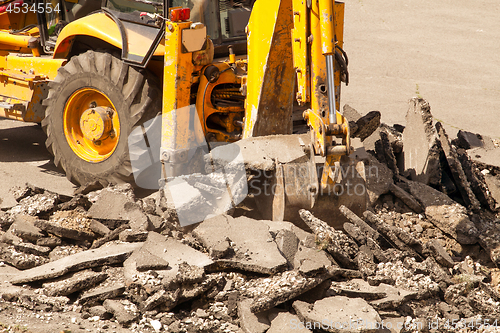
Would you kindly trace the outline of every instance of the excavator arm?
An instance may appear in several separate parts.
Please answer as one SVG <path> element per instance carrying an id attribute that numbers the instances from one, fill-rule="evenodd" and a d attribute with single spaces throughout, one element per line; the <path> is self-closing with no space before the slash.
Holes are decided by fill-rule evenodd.
<path id="1" fill-rule="evenodd" d="M 340 160 L 341 156 L 349 155 L 351 151 L 348 122 L 338 111 L 339 107 L 341 78 L 347 77 L 345 60 L 343 50 L 343 30 L 344 4 L 330 0 L 303 1 L 299 0 L 283 0 L 270 3 L 257 1 L 254 6 L 247 30 L 248 40 L 248 65 L 247 92 L 244 137 L 292 133 L 292 116 L 294 101 L 307 109 L 303 113 L 311 132 L 311 143 L 316 154 L 325 157 L 321 180 L 322 191 L 329 190 L 334 184 L 336 177 L 334 164 Z"/>

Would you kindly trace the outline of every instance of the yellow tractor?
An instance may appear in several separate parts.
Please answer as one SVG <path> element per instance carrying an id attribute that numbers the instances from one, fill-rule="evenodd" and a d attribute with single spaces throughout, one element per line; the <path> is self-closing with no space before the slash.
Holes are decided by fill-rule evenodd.
<path id="1" fill-rule="evenodd" d="M 223 142 L 242 142 L 240 148 L 257 137 L 267 137 L 266 145 L 288 139 L 286 149 L 279 148 L 272 160 L 272 181 L 277 187 L 267 202 L 269 219 L 284 219 L 287 206 L 313 206 L 320 196 L 340 195 L 337 186 L 346 176 L 338 163 L 351 152 L 348 122 L 339 112 L 340 83 L 347 80 L 347 59 L 343 50 L 343 26 L 344 4 L 330 0 L 168 0 L 162 2 L 145 0 L 16 0 L 3 2 L 0 8 L 0 97 L 0 117 L 30 122 L 40 122 L 47 135 L 46 147 L 54 156 L 54 163 L 64 170 L 69 180 L 78 185 L 97 180 L 103 183 L 135 182 L 138 186 L 155 187 L 143 179 L 154 173 L 153 183 L 186 173 L 194 164 L 190 154 L 193 140 L 205 141 L 209 149 Z M 279 156 L 290 150 L 300 149 L 307 158 L 283 160 Z M 360 174 L 364 171 L 356 162 L 344 160 Z M 303 124 L 308 134 L 299 136 L 296 124 Z M 150 130 L 154 125 L 159 129 L 154 136 Z M 318 160 L 323 166 L 316 171 Z"/>

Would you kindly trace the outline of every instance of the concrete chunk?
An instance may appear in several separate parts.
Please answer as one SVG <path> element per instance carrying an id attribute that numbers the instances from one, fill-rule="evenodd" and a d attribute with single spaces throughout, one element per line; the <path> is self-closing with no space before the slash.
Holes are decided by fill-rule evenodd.
<path id="1" fill-rule="evenodd" d="M 39 256 L 46 256 L 50 253 L 51 249 L 50 247 L 41 246 L 30 243 L 24 242 L 15 242 L 14 244 L 13 242 L 14 249 L 18 251 Z"/>
<path id="2" fill-rule="evenodd" d="M 342 109 L 342 115 L 350 122 L 355 122 L 363 116 L 355 109 L 349 105 L 347 104 L 345 104 Z"/>
<path id="3" fill-rule="evenodd" d="M 494 189 L 487 180 L 487 178 L 492 177 L 490 174 L 483 175 L 479 169 L 472 163 L 467 153 L 464 149 L 457 149 L 457 154 L 463 170 L 469 183 L 472 190 L 476 197 L 479 201 L 482 206 L 488 208 L 493 211 L 496 209 L 496 204 L 494 197 Z M 496 202 L 500 202 L 500 196 L 497 196 L 498 201 Z M 496 188 L 500 188 L 499 184 Z"/>
<path id="4" fill-rule="evenodd" d="M 121 225 L 115 229 L 111 231 L 103 237 L 95 240 L 92 244 L 91 249 L 99 248 L 100 247 L 106 243 L 110 241 L 118 239 L 121 232 L 125 230 L 129 229 L 129 227 L 128 223 Z"/>
<path id="5" fill-rule="evenodd" d="M 312 331 L 306 328 L 300 321 L 299 317 L 288 312 L 279 312 L 275 317 L 271 319 L 271 325 L 269 329 L 266 333 L 281 333 L 285 332 L 308 333 L 312 333 Z"/>
<path id="6" fill-rule="evenodd" d="M 476 163 L 488 166 L 492 166 L 500 169 L 500 148 L 488 149 L 478 147 L 470 150 L 469 149 L 468 153 L 472 161 Z"/>
<path id="7" fill-rule="evenodd" d="M 368 195 L 368 200 L 370 205 L 373 206 L 380 196 L 384 194 L 389 192 L 390 184 L 394 183 L 393 182 L 393 174 L 391 170 L 384 164 L 379 162 L 376 158 L 369 154 L 369 164 L 366 165 L 366 191 Z"/>
<path id="8" fill-rule="evenodd" d="M 151 253 L 143 248 L 142 248 L 133 253 L 134 255 L 141 259 L 136 262 L 136 268 L 138 271 L 157 270 L 167 269 L 168 265 L 168 262 L 161 258 Z"/>
<path id="9" fill-rule="evenodd" d="M 391 144 L 389 140 L 389 132 L 385 129 L 380 130 L 380 140 L 376 142 L 376 153 L 377 157 L 383 155 L 384 162 L 395 175 L 399 174 L 398 164 Z"/>
<path id="10" fill-rule="evenodd" d="M 51 237 L 46 237 L 40 238 L 36 241 L 36 245 L 46 247 L 48 247 L 52 249 L 62 244 L 62 240 L 58 237 L 57 237 L 49 236 Z"/>
<path id="11" fill-rule="evenodd" d="M 10 246 L 0 246 L 0 260 L 13 266 L 18 269 L 30 271 L 27 269 L 32 269 L 37 266 L 45 264 L 49 260 L 45 257 L 36 255 L 17 251 L 12 245 Z"/>
<path id="12" fill-rule="evenodd" d="M 494 209 L 499 209 L 500 207 L 500 177 L 498 176 L 493 176 L 489 174 L 486 174 L 484 178 L 485 180 L 486 185 L 487 185 L 492 198 L 495 200 Z"/>
<path id="13" fill-rule="evenodd" d="M 361 245 L 363 246 L 360 246 L 359 250 L 356 256 L 356 261 L 360 271 L 363 275 L 364 276 L 370 276 L 375 275 L 377 268 L 377 266 L 374 261 L 374 256 L 369 247 L 365 245 Z"/>
<path id="14" fill-rule="evenodd" d="M 327 294 L 329 296 L 345 296 L 351 298 L 362 298 L 367 301 L 370 301 L 380 299 L 387 297 L 387 293 L 376 286 L 372 286 L 362 279 L 354 279 L 344 282 L 332 282 L 330 289 Z"/>
<path id="15" fill-rule="evenodd" d="M 356 225 L 365 235 L 377 241 L 380 237 L 379 233 L 370 226 L 363 220 L 346 207 L 342 205 L 339 209 L 342 213 L 343 215 L 347 217 L 349 221 Z"/>
<path id="16" fill-rule="evenodd" d="M 439 158 L 440 152 L 440 146 L 439 139 L 433 124 L 433 118 L 430 109 L 429 103 L 423 99 L 414 97 L 409 102 L 409 108 L 406 117 L 406 127 L 403 134 L 404 152 L 404 169 L 410 172 L 411 179 L 426 184 L 439 184 L 441 180 L 441 170 Z"/>
<path id="17" fill-rule="evenodd" d="M 354 279 L 346 282 L 333 282 L 330 288 L 331 289 L 329 293 L 340 296 L 345 296 L 351 298 L 362 298 L 365 300 L 377 310 L 395 309 L 404 303 L 417 297 L 418 293 L 395 287 L 382 283 L 377 286 L 371 286 L 367 281 L 360 279 Z"/>
<path id="18" fill-rule="evenodd" d="M 170 309 L 174 307 L 177 303 L 179 299 L 180 289 L 173 291 L 167 291 L 163 289 L 152 295 L 146 300 L 140 304 L 141 311 L 148 311 L 152 310 L 158 306 L 163 305 L 165 308 Z"/>
<path id="19" fill-rule="evenodd" d="M 127 192 L 118 191 L 106 188 L 97 197 L 95 202 L 88 211 L 88 213 L 92 218 L 102 220 L 126 221 L 129 222 L 131 228 L 135 230 L 146 230 L 149 226 L 149 220 L 146 214 L 141 210 L 139 205 L 135 203 L 133 196 Z"/>
<path id="20" fill-rule="evenodd" d="M 280 252 L 286 259 L 290 268 L 293 268 L 294 258 L 296 253 L 298 249 L 299 244 L 299 240 L 297 236 L 292 231 L 288 230 L 280 230 L 276 235 L 275 240 L 277 244 L 278 248 Z"/>
<path id="21" fill-rule="evenodd" d="M 235 219 L 230 216 L 222 215 L 204 221 L 193 230 L 193 234 L 201 241 L 206 248 L 211 248 L 225 242 L 227 237 L 232 244 L 233 254 L 219 260 L 218 264 L 228 267 L 232 267 L 255 272 L 267 274 L 273 274 L 285 268 L 287 264 L 286 260 L 281 254 L 272 236 L 269 231 L 269 227 L 264 222 L 244 217 L 240 217 Z"/>
<path id="22" fill-rule="evenodd" d="M 13 196 L 16 201 L 19 202 L 23 199 L 27 197 L 32 196 L 36 194 L 40 194 L 44 193 L 45 189 L 37 187 L 26 182 L 25 186 L 17 186 L 10 189 L 9 191 Z"/>
<path id="23" fill-rule="evenodd" d="M 48 215 L 55 209 L 58 202 L 58 195 L 54 193 L 45 192 L 42 194 L 36 194 L 32 196 L 27 197 L 21 200 L 17 206 L 13 207 L 10 211 L 11 214 L 25 214 L 35 216 L 44 216 Z"/>
<path id="24" fill-rule="evenodd" d="M 106 320 L 111 318 L 112 316 L 113 315 L 109 313 L 104 306 L 100 305 L 96 305 L 98 306 L 93 306 L 88 309 L 88 312 L 91 317 L 97 316 L 102 320 Z"/>
<path id="25" fill-rule="evenodd" d="M 328 297 L 321 300 L 317 301 L 312 305 L 301 301 L 295 301 L 292 306 L 296 311 L 298 316 L 303 320 L 306 328 L 321 329 L 328 332 L 352 332 L 352 324 L 356 325 L 355 332 L 376 332 L 380 329 L 381 319 L 375 309 L 364 300 L 360 298 L 350 298 L 342 296 L 337 296 L 333 297 Z M 325 324 L 320 327 L 317 325 L 321 323 Z"/>
<path id="26" fill-rule="evenodd" d="M 381 115 L 380 111 L 370 111 L 365 115 L 356 120 L 356 124 L 357 130 L 356 132 L 352 134 L 352 137 L 359 138 L 363 141 L 373 133 L 380 125 L 380 121 Z"/>
<path id="27" fill-rule="evenodd" d="M 48 296 L 66 296 L 81 290 L 90 288 L 105 280 L 107 278 L 107 274 L 94 272 L 90 270 L 86 270 L 74 273 L 73 273 L 43 284 L 43 286 L 48 292 Z"/>
<path id="28" fill-rule="evenodd" d="M 176 281 L 179 273 L 179 266 L 185 262 L 190 265 L 204 268 L 214 262 L 208 256 L 172 238 L 167 239 L 163 236 L 154 232 L 150 232 L 147 240 L 143 244 L 142 248 L 138 248 L 124 263 L 124 272 L 126 285 L 134 282 L 136 276 L 140 273 L 137 269 L 138 264 L 141 265 L 142 258 L 141 253 L 148 252 L 169 264 L 168 270 L 157 270 L 158 275 L 163 279 L 163 285 L 168 286 Z M 142 244 L 140 243 L 130 243 L 133 244 Z"/>
<path id="29" fill-rule="evenodd" d="M 92 219 L 90 223 L 90 228 L 95 234 L 103 236 L 107 235 L 110 231 L 110 230 L 107 226 L 100 222 L 96 220 Z"/>
<path id="30" fill-rule="evenodd" d="M 61 204 L 59 204 L 59 210 L 73 210 L 79 207 L 83 208 L 84 210 L 88 210 L 91 206 L 92 204 L 87 197 L 81 194 L 79 194 L 75 196 L 70 200 Z"/>
<path id="31" fill-rule="evenodd" d="M 8 232 L 3 233 L 0 237 L 0 242 L 11 245 L 16 243 L 20 243 L 23 242 L 23 239 L 13 234 L 12 230 L 10 229 L 6 231 Z"/>
<path id="32" fill-rule="evenodd" d="M 307 135 L 302 136 L 292 135 L 280 135 L 278 136 L 273 136 L 272 141 L 267 137 L 255 137 L 238 141 L 234 144 L 238 145 L 243 156 L 245 165 L 245 169 L 266 170 L 273 170 L 275 166 L 275 162 L 282 163 L 287 163 L 307 158 L 302 148 L 299 140 L 306 142 L 310 141 Z"/>
<path id="33" fill-rule="evenodd" d="M 439 241 L 436 239 L 431 239 L 425 244 L 424 249 L 424 254 L 433 256 L 436 261 L 442 266 L 451 268 L 455 266 L 455 263 L 451 257 L 446 251 Z"/>
<path id="34" fill-rule="evenodd" d="M 294 260 L 293 267 L 301 272 L 307 276 L 313 276 L 327 268 L 334 265 L 325 251 L 319 250 L 315 248 L 311 248 L 299 245 L 298 250 L 294 256 Z"/>
<path id="35" fill-rule="evenodd" d="M 480 147 L 483 147 L 487 149 L 491 149 L 495 147 L 490 137 L 483 137 L 479 134 L 473 133 L 467 131 L 459 130 L 457 134 L 457 143 L 460 147 L 468 150 L 469 149 Z"/>
<path id="36" fill-rule="evenodd" d="M 13 234 L 21 238 L 26 241 L 35 242 L 40 238 L 45 237 L 41 229 L 35 226 L 36 218 L 28 215 L 21 214 L 16 216 L 12 225 L 10 226 L 9 231 Z"/>
<path id="37" fill-rule="evenodd" d="M 489 254 L 490 258 L 496 265 L 500 265 L 500 224 L 493 221 L 483 221 L 478 224 L 479 232 L 479 243 Z"/>
<path id="38" fill-rule="evenodd" d="M 447 285 L 453 284 L 453 281 L 451 280 L 451 276 L 448 270 L 442 268 L 436 261 L 433 257 L 429 257 L 423 262 L 426 266 L 430 273 L 431 278 L 438 283 L 443 282 Z"/>
<path id="39" fill-rule="evenodd" d="M 185 226 L 202 221 L 210 214 L 213 212 L 213 207 L 209 201 L 204 197 L 200 190 L 194 187 L 181 177 L 175 177 L 174 179 L 168 182 L 164 190 L 168 202 L 174 203 L 176 213 L 179 218 L 181 226 Z"/>
<path id="40" fill-rule="evenodd" d="M 43 220 L 37 220 L 35 223 L 36 226 L 42 230 L 55 235 L 59 237 L 71 239 L 76 240 L 90 240 L 95 237 L 93 233 L 87 233 L 87 232 L 61 226 L 55 223 L 50 222 Z"/>
<path id="41" fill-rule="evenodd" d="M 400 187 L 394 184 L 391 184 L 389 189 L 394 195 L 400 199 L 411 209 L 415 212 L 420 214 L 423 210 L 421 206 L 417 200 L 410 194 L 404 190 Z"/>
<path id="42" fill-rule="evenodd" d="M 255 314 L 250 311 L 250 306 L 252 303 L 252 299 L 245 299 L 238 302 L 238 313 L 241 327 L 245 333 L 262 333 L 266 332 L 269 328 L 271 324 L 265 312 Z"/>
<path id="43" fill-rule="evenodd" d="M 40 266 L 25 271 L 22 277 L 15 278 L 10 282 L 13 284 L 19 284 L 59 277 L 71 271 L 77 271 L 82 269 L 100 266 L 106 264 L 114 264 L 122 262 L 135 250 L 143 245 L 143 243 L 128 243 L 124 244 L 117 244 L 93 250 L 83 251 Z"/>
<path id="44" fill-rule="evenodd" d="M 86 214 L 78 211 L 58 211 L 52 216 L 49 221 L 41 220 L 37 220 L 34 225 L 47 232 L 60 237 L 78 240 L 91 240 L 95 238 L 95 234 L 91 231 L 90 227 L 91 221 Z"/>
<path id="45" fill-rule="evenodd" d="M 477 242 L 478 238 L 478 231 L 473 222 L 469 220 L 466 209 L 454 201 L 445 194 L 434 189 L 424 184 L 417 182 L 408 181 L 410 192 L 422 205 L 429 220 L 437 227 L 457 240 L 460 244 L 473 244 Z"/>
<path id="46" fill-rule="evenodd" d="M 334 259 L 347 268 L 358 268 L 355 259 L 358 249 L 357 244 L 342 232 L 331 227 L 325 222 L 315 217 L 308 211 L 304 209 L 299 210 L 299 214 L 304 221 L 314 233 L 317 237 L 317 241 L 320 243 L 319 246 L 324 249 L 334 257 Z"/>
<path id="47" fill-rule="evenodd" d="M 470 186 L 458 157 L 457 153 L 450 143 L 447 135 L 441 123 L 437 122 L 435 126 L 441 143 L 441 146 L 443 150 L 454 180 L 457 187 L 466 205 L 472 209 L 477 210 L 479 209 L 480 205 Z"/>
<path id="48" fill-rule="evenodd" d="M 254 313 L 257 313 L 271 309 L 277 305 L 301 295 L 322 283 L 326 280 L 338 273 L 330 269 L 311 277 L 307 277 L 297 271 L 289 271 L 275 275 L 269 278 L 263 278 L 252 281 L 247 285 L 244 296 L 253 297 L 253 301 L 249 309 Z"/>
<path id="49" fill-rule="evenodd" d="M 111 286 L 101 287 L 88 291 L 84 292 L 79 298 L 79 304 L 92 305 L 97 304 L 105 300 L 117 297 L 123 294 L 125 290 L 125 285 L 121 284 L 116 284 Z"/>
<path id="50" fill-rule="evenodd" d="M 115 318 L 121 325 L 126 326 L 130 325 L 134 321 L 139 317 L 139 313 L 132 310 L 130 310 L 130 306 L 125 306 L 121 301 L 108 299 L 104 301 L 103 305 L 107 311 L 113 314 Z"/>
<path id="51" fill-rule="evenodd" d="M 142 242 L 146 241 L 148 235 L 148 231 L 136 231 L 132 229 L 127 229 L 122 231 L 119 235 L 119 239 L 122 241 L 127 242 Z"/>
<path id="52" fill-rule="evenodd" d="M 418 292 L 413 291 L 409 291 L 401 288 L 396 288 L 390 285 L 383 283 L 376 287 L 378 291 L 386 294 L 386 296 L 380 299 L 374 300 L 369 302 L 375 309 L 379 311 L 383 309 L 385 310 L 392 309 L 397 309 L 403 304 L 409 301 L 417 298 Z"/>
<path id="53" fill-rule="evenodd" d="M 97 180 L 90 182 L 80 186 L 79 188 L 74 191 L 74 194 L 75 196 L 80 194 L 85 195 L 91 192 L 100 190 L 104 188 L 102 184 Z"/>
<path id="54" fill-rule="evenodd" d="M 364 216 L 370 223 L 376 227 L 378 231 L 384 235 L 392 244 L 395 247 L 402 251 L 406 251 L 415 257 L 419 257 L 417 249 L 421 250 L 421 248 L 414 248 L 413 245 L 420 245 L 418 241 L 414 239 L 411 235 L 405 232 L 399 227 L 392 226 L 388 224 L 376 215 L 369 211 L 365 211 Z"/>

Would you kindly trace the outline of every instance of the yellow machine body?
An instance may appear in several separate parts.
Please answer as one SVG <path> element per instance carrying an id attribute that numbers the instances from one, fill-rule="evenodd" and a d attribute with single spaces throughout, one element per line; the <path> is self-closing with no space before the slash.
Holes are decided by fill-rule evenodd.
<path id="1" fill-rule="evenodd" d="M 88 36 L 104 42 L 118 49 L 122 49 L 122 38 L 120 30 L 116 24 L 110 17 L 103 13 L 96 13 L 72 22 L 65 26 L 58 37 L 53 56 L 55 58 L 65 58 L 68 54 L 72 45 L 78 37 L 84 36 Z M 141 46 L 149 42 L 142 36 L 130 30 L 126 30 L 128 41 L 128 46 L 130 50 L 141 49 Z M 164 56 L 164 47 L 161 43 L 154 52 L 154 56 Z"/>
<path id="2" fill-rule="evenodd" d="M 214 45 L 207 31 L 214 31 L 207 23 L 220 25 L 220 22 L 194 22 L 151 15 L 162 24 L 161 34 L 146 36 L 129 27 L 132 21 L 119 23 L 117 18 L 105 11 L 89 14 L 68 23 L 53 37 L 50 52 L 40 41 L 46 28 L 28 28 L 38 20 L 35 14 L 0 13 L 0 81 L 3 85 L 0 91 L 0 117 L 38 123 L 47 118 L 45 105 L 52 105 L 52 119 L 44 122 L 48 134 L 47 147 L 56 155 L 56 164 L 69 171 L 68 178 L 76 183 L 93 175 L 78 178 L 74 175 L 99 165 L 112 164 L 117 151 L 123 151 L 130 130 L 128 117 L 142 114 L 156 101 L 161 100 L 161 167 L 164 177 L 182 172 L 194 142 L 231 142 L 265 136 L 293 134 L 294 114 L 301 113 L 310 133 L 310 174 L 305 178 L 318 180 L 312 162 L 317 155 L 325 159 L 320 177 L 321 189 L 329 191 L 337 180 L 335 164 L 351 152 L 348 122 L 339 112 L 342 74 L 336 53 L 343 48 L 344 4 L 330 0 L 280 0 L 272 1 L 256 0 L 245 31 L 247 41 L 246 54 L 240 51 L 236 57 L 231 46 L 227 56 L 214 60 Z M 119 106 L 122 98 L 114 99 L 87 81 L 71 93 L 61 108 L 61 125 L 54 118 L 57 97 L 51 89 L 64 90 L 58 82 L 82 71 L 86 75 L 102 74 L 107 85 L 123 85 L 123 98 L 140 89 L 145 82 L 161 91 L 161 96 L 144 96 L 144 103 L 135 114 L 132 105 L 140 96 L 128 100 L 131 114 L 123 115 Z M 101 180 L 130 178 L 129 162 L 119 157 L 115 163 L 123 167 L 117 176 L 103 171 Z M 62 128 L 65 149 L 60 149 L 54 153 L 55 139 L 49 137 Z M 133 87 L 125 87 L 124 75 L 144 75 Z M 136 66 L 144 68 L 136 71 L 132 59 L 146 56 L 149 62 Z M 287 174 L 287 166 L 276 166 L 277 174 Z M 103 60 L 90 65 L 96 70 L 88 72 L 88 63 L 98 57 Z M 291 202 L 301 202 L 297 195 L 288 192 Z M 127 54 L 133 58 L 120 59 L 119 50 Z M 319 191 L 314 185 L 310 189 L 316 196 Z M 83 164 L 79 170 L 68 163 Z M 84 56 L 89 47 L 94 53 Z M 132 124 L 141 124 L 138 118 Z"/>

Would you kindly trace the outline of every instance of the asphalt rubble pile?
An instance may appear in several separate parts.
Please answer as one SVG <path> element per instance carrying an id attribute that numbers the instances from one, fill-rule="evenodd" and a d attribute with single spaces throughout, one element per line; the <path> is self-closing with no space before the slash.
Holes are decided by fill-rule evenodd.
<path id="1" fill-rule="evenodd" d="M 72 317 L 66 332 L 86 331 L 115 332 L 122 328 L 135 332 L 242 332 L 251 333 L 302 332 L 411 332 L 500 331 L 500 214 L 500 170 L 498 141 L 461 131 L 451 142 L 440 123 L 434 123 L 428 102 L 415 98 L 410 101 L 406 126 L 380 124 L 380 114 L 375 112 L 363 117 L 347 105 L 343 110 L 351 125 L 351 133 L 361 141 L 366 167 L 376 166 L 378 176 L 366 180 L 368 209 L 357 215 L 343 205 L 340 210 L 346 221 L 341 228 L 333 228 L 331 222 L 318 219 L 309 210 L 299 210 L 299 216 L 309 229 L 305 230 L 289 222 L 275 222 L 247 217 L 246 210 L 236 209 L 232 215 L 220 215 L 188 228 L 180 228 L 174 211 L 157 193 L 138 200 L 129 184 L 101 188 L 98 183 L 83 185 L 72 198 L 29 185 L 11 190 L 19 205 L 0 211 L 0 261 L 14 270 L 9 280 L 0 286 L 0 308 L 4 311 L 26 308 L 45 320 L 55 313 L 70 313 Z"/>

